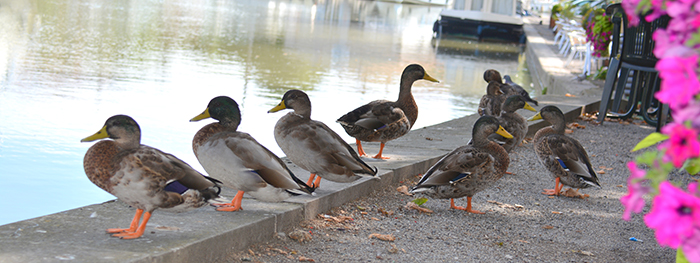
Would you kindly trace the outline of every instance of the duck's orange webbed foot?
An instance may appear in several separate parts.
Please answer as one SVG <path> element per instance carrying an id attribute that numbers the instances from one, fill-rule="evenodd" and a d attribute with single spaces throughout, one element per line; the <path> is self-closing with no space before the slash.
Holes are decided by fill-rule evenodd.
<path id="1" fill-rule="evenodd" d="M 242 191 L 238 191 L 236 195 L 233 199 L 230 204 L 213 204 L 216 206 L 220 206 L 215 210 L 219 211 L 226 212 L 232 212 L 240 210 L 242 210 L 242 206 L 241 205 L 242 199 L 244 192 Z"/>
<path id="2" fill-rule="evenodd" d="M 141 209 L 137 209 L 134 218 L 133 218 L 129 228 L 111 228 L 106 230 L 106 232 L 111 234 L 118 233 L 129 232 L 134 233 L 137 229 L 142 213 L 143 215 L 143 210 Z"/>
<path id="3" fill-rule="evenodd" d="M 480 214 L 484 214 L 486 213 L 477 210 L 473 210 L 471 207 L 471 199 L 472 198 L 468 197 L 468 203 L 467 207 L 463 207 L 457 206 L 454 204 L 454 200 L 452 197 L 451 201 L 451 205 L 450 208 L 466 211 L 471 213 Z"/>
<path id="4" fill-rule="evenodd" d="M 390 157 L 388 157 L 382 156 L 383 150 L 383 149 L 385 145 L 384 143 L 381 143 L 380 148 L 380 150 L 378 154 L 372 157 L 373 158 L 378 159 L 382 159 L 387 160 L 385 159 L 390 159 Z"/>

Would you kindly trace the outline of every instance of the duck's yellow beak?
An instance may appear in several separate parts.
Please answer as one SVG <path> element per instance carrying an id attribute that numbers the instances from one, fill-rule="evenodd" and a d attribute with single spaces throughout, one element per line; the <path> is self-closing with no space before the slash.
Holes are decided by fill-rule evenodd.
<path id="1" fill-rule="evenodd" d="M 204 112 L 196 116 L 189 121 L 192 122 L 202 120 L 208 118 L 212 117 L 211 116 L 208 110 L 210 109 L 206 108 Z"/>
<path id="2" fill-rule="evenodd" d="M 100 139 L 108 138 L 109 136 L 106 129 L 107 129 L 107 125 L 103 126 L 101 130 L 100 130 L 96 133 L 92 135 L 82 139 L 81 142 L 89 142 L 94 141 Z"/>
<path id="3" fill-rule="evenodd" d="M 514 137 L 501 126 L 499 124 L 499 127 L 497 131 L 495 132 L 499 135 L 503 136 L 504 138 L 511 139 Z"/>
<path id="4" fill-rule="evenodd" d="M 531 121 L 538 120 L 542 119 L 541 114 L 539 111 L 537 114 L 526 120 Z"/>
<path id="5" fill-rule="evenodd" d="M 268 111 L 268 113 L 273 113 L 281 110 L 286 109 L 286 107 L 284 101 L 281 101 L 278 105 Z"/>
<path id="6" fill-rule="evenodd" d="M 428 80 L 434 82 L 438 82 L 438 83 L 440 82 L 436 79 L 432 77 L 426 73 L 424 73 L 424 75 L 423 79 Z"/>
<path id="7" fill-rule="evenodd" d="M 537 112 L 537 110 L 532 107 L 532 106 L 527 103 L 526 102 L 523 108 L 527 110 L 529 110 L 533 112 Z"/>

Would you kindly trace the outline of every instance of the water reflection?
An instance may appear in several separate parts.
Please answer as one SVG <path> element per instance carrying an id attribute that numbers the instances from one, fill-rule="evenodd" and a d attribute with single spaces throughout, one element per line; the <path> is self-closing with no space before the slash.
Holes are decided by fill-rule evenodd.
<path id="1" fill-rule="evenodd" d="M 442 83 L 417 82 L 412 88 L 421 112 L 415 127 L 419 128 L 473 113 L 485 88 L 481 75 L 487 67 L 518 76 L 527 76 L 521 48 L 499 44 L 472 44 L 468 42 L 443 40 L 436 44 L 432 42 L 432 25 L 441 8 L 361 0 L 307 1 L 298 0 L 198 1 L 62 1 L 0 0 L 0 224 L 7 223 L 108 200 L 113 197 L 90 183 L 83 173 L 82 158 L 89 145 L 78 140 L 97 131 L 108 117 L 117 114 L 128 114 L 141 124 L 144 143 L 174 154 L 203 172 L 191 151 L 191 138 L 204 123 L 188 123 L 189 119 L 201 112 L 212 97 L 226 94 L 239 102 L 243 116 L 240 130 L 248 132 L 277 154 L 282 154 L 274 141 L 272 130 L 280 114 L 266 114 L 267 110 L 276 104 L 288 88 L 307 90 L 313 104 L 313 118 L 325 122 L 352 143 L 334 119 L 357 106 L 375 99 L 395 99 L 398 95 L 398 84 L 402 68 L 411 63 L 419 63 Z M 527 87 L 530 79 L 515 77 Z"/>

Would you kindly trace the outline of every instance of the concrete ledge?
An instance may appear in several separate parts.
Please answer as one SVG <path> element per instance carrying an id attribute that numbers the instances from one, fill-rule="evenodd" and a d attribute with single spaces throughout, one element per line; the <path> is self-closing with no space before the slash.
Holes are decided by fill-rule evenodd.
<path id="1" fill-rule="evenodd" d="M 411 177 L 421 174 L 446 153 L 458 146 L 464 145 L 471 138 L 471 129 L 478 116 L 471 115 L 428 127 L 414 130 L 405 136 L 387 144 L 385 151 L 393 159 L 387 160 L 365 160 L 378 167 L 381 179 L 363 179 L 347 184 L 339 184 L 323 180 L 315 196 L 298 196 L 281 203 L 266 203 L 247 198 L 243 200 L 243 211 L 231 213 L 217 212 L 211 207 L 205 207 L 192 211 L 177 214 L 156 210 L 143 237 L 135 240 L 121 240 L 104 233 L 105 229 L 115 227 L 126 227 L 133 217 L 134 210 L 120 201 L 112 201 L 0 226 L 0 263 L 11 262 L 53 262 L 67 260 L 74 262 L 216 262 L 228 260 L 228 254 L 243 250 L 252 244 L 268 240 L 279 232 L 286 232 L 305 219 L 310 219 L 330 209 Z M 552 52 L 545 39 L 534 31 L 531 25 L 525 25 L 528 36 L 527 58 L 534 79 L 540 79 L 555 95 L 536 96 L 541 105 L 558 105 L 571 121 L 582 112 L 589 112 L 598 108 L 600 89 L 591 83 L 570 81 L 571 71 L 566 71 L 560 58 Z M 363 145 L 368 152 L 378 152 L 379 143 L 368 143 Z M 288 162 L 291 168 L 299 177 L 304 178 L 309 174 Z M 541 121 L 530 123 L 530 134 L 546 124 Z M 236 192 L 226 189 L 221 195 L 231 198 Z M 529 118 L 535 113 L 522 110 L 518 112 Z M 578 95 L 574 98 L 558 95 L 567 93 Z"/>

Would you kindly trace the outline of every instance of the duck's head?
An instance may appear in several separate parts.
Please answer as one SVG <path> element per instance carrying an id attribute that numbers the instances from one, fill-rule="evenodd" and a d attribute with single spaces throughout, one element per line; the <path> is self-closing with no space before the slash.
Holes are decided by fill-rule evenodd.
<path id="1" fill-rule="evenodd" d="M 473 141 L 475 145 L 488 143 L 487 137 L 491 134 L 495 133 L 500 135 L 505 138 L 510 139 L 514 137 L 504 129 L 499 123 L 498 119 L 493 116 L 486 115 L 480 117 L 475 123 L 473 127 L 472 134 Z"/>
<path id="2" fill-rule="evenodd" d="M 528 119 L 528 121 L 532 121 L 542 119 L 552 124 L 563 123 L 565 122 L 565 118 L 563 112 L 557 107 L 552 105 L 548 105 L 548 106 L 543 107 L 537 114 L 532 117 Z"/>
<path id="3" fill-rule="evenodd" d="M 504 94 L 502 90 L 501 91 L 501 86 L 502 84 L 495 81 L 490 81 L 487 87 L 487 94 L 492 95 L 500 95 Z"/>
<path id="4" fill-rule="evenodd" d="M 404 81 L 410 81 L 411 83 L 414 81 L 422 79 L 428 80 L 434 82 L 439 82 L 438 80 L 428 75 L 422 66 L 417 64 L 412 64 L 407 66 L 404 70 L 402 74 L 401 80 Z"/>
<path id="5" fill-rule="evenodd" d="M 234 127 L 235 130 L 241 122 L 241 116 L 239 107 L 236 101 L 226 96 L 219 96 L 212 99 L 209 103 L 206 109 L 200 114 L 191 119 L 190 121 L 197 121 L 202 120 L 208 118 L 212 118 L 219 121 L 222 125 Z"/>
<path id="6" fill-rule="evenodd" d="M 303 116 L 310 116 L 311 108 L 311 103 L 309 98 L 307 94 L 300 90 L 293 89 L 288 91 L 284 94 L 282 99 L 280 103 L 276 106 L 269 110 L 268 113 L 278 112 L 284 109 L 291 109 L 295 111 L 295 113 L 299 114 Z"/>
<path id="7" fill-rule="evenodd" d="M 99 131 L 92 135 L 82 139 L 81 142 L 88 142 L 106 138 L 114 139 L 118 144 L 133 146 L 135 144 L 137 147 L 140 143 L 140 128 L 134 119 L 126 115 L 116 115 L 107 119 L 103 127 Z"/>
<path id="8" fill-rule="evenodd" d="M 519 109 L 525 109 L 530 111 L 537 112 L 531 105 L 529 105 L 521 95 L 511 95 L 504 101 L 503 105 L 502 110 L 508 112 L 514 112 Z"/>
<path id="9" fill-rule="evenodd" d="M 500 72 L 494 69 L 489 69 L 485 71 L 483 76 L 484 80 L 488 83 L 492 81 L 498 82 L 499 83 L 503 83 L 503 81 Z"/>

